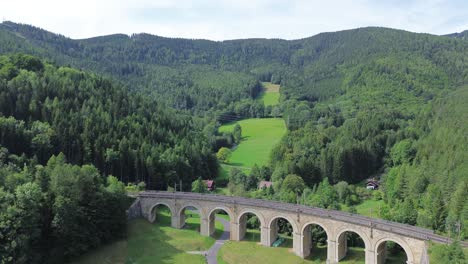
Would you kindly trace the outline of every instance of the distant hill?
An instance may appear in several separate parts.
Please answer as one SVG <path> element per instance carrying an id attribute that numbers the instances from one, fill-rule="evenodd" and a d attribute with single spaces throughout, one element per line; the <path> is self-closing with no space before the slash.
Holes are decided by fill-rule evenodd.
<path id="1" fill-rule="evenodd" d="M 269 81 L 282 84 L 283 99 L 293 98 L 310 101 L 325 100 L 343 93 L 343 69 L 381 57 L 397 54 L 412 54 L 437 65 L 452 72 L 453 66 L 441 57 L 460 55 L 465 53 L 468 45 L 448 38 L 425 34 L 419 34 L 393 29 L 372 27 L 329 33 L 322 33 L 312 37 L 298 40 L 259 39 L 230 40 L 221 42 L 160 37 L 148 34 L 136 34 L 129 36 L 121 34 L 111 35 L 79 40 L 75 40 L 32 26 L 7 22 L 0 24 L 0 53 L 25 52 L 40 56 L 61 65 L 69 65 L 109 76 L 126 84 L 132 89 L 155 93 L 156 97 L 176 108 L 198 113 L 202 113 L 212 109 L 233 111 L 237 101 L 255 98 L 262 91 L 258 81 Z M 451 74 L 451 80 L 457 83 L 460 74 Z"/>
<path id="2" fill-rule="evenodd" d="M 465 40 L 468 40 L 468 30 L 465 30 L 465 31 L 458 33 L 454 33 L 445 35 L 445 36 L 457 38 Z"/>

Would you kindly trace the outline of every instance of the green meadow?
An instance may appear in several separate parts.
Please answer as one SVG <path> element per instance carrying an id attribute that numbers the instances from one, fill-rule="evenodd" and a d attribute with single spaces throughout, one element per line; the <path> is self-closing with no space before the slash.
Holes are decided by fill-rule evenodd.
<path id="1" fill-rule="evenodd" d="M 269 83 L 271 82 L 262 82 L 262 84 L 264 88 L 264 90 L 258 99 L 263 101 L 265 106 L 271 106 L 276 105 L 279 103 L 280 93 L 279 94 L 280 85 Z"/>
<path id="2" fill-rule="evenodd" d="M 270 153 L 274 146 L 280 141 L 282 136 L 286 133 L 286 127 L 284 121 L 279 118 L 263 118 L 259 119 L 247 119 L 227 124 L 220 127 L 220 132 L 227 131 L 232 131 L 236 123 L 242 127 L 242 135 L 243 139 L 239 145 L 233 149 L 232 155 L 225 167 L 225 168 L 229 169 L 229 167 L 238 167 L 248 169 L 252 167 L 256 164 L 260 166 L 268 164 L 270 156 Z"/>

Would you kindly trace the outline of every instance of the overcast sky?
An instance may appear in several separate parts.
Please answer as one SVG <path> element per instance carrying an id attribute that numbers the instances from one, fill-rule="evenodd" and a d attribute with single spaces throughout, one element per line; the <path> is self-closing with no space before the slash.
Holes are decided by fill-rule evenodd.
<path id="1" fill-rule="evenodd" d="M 144 32 L 167 37 L 201 38 L 219 40 L 256 37 L 294 39 L 311 36 L 319 33 L 368 26 L 379 26 L 403 29 L 415 32 L 424 32 L 436 34 L 459 32 L 468 29 L 468 0 L 319 0 L 147 0 L 0 0 L 0 18 L 14 22 L 30 24 L 74 38 L 83 38 L 116 33 L 123 33 L 127 34 Z"/>

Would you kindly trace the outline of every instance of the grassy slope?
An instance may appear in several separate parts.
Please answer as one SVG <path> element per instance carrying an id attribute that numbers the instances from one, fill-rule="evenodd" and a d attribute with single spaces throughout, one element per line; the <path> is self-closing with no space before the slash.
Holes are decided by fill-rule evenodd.
<path id="1" fill-rule="evenodd" d="M 276 105 L 279 103 L 280 93 L 279 94 L 280 85 L 274 84 L 267 82 L 263 82 L 262 84 L 264 88 L 264 92 L 260 95 L 259 100 L 263 101 L 265 106 L 267 106 L 272 105 L 270 106 Z"/>
<path id="2" fill-rule="evenodd" d="M 303 259 L 297 256 L 292 253 L 292 240 L 286 237 L 285 243 L 277 248 L 269 247 L 265 247 L 259 244 L 260 237 L 259 230 L 248 230 L 243 241 L 228 241 L 221 249 L 217 258 L 219 264 L 250 263 L 254 264 L 261 263 L 281 264 L 284 263 L 325 263 L 326 261 L 327 247 L 320 247 L 312 249 L 312 254 L 307 259 Z M 349 254 L 339 263 L 352 264 L 364 264 L 364 249 L 360 248 L 349 248 Z"/>
<path id="3" fill-rule="evenodd" d="M 195 251 L 206 250 L 214 244 L 215 239 L 211 237 L 204 237 L 200 235 L 198 230 L 200 221 L 198 215 L 193 214 L 193 217 L 188 218 L 186 229 L 175 229 L 170 227 L 170 215 L 166 212 L 162 212 L 158 217 L 158 223 L 152 224 L 143 219 L 131 221 L 128 226 L 128 236 L 127 240 L 118 241 L 95 250 L 78 259 L 74 264 L 109 263 L 137 263 L 141 264 L 150 263 L 205 263 L 204 257 L 200 255 L 187 254 L 186 251 Z M 222 224 L 216 221 L 216 231 L 215 236 L 219 236 L 222 232 Z"/>
<path id="4" fill-rule="evenodd" d="M 370 200 L 365 200 L 361 203 L 355 206 L 357 213 L 358 214 L 370 217 L 376 218 L 380 218 L 379 213 L 380 207 L 385 204 L 383 200 L 379 200 L 369 199 Z M 348 211 L 348 206 L 344 205 L 346 204 L 341 204 L 341 210 L 344 211 Z"/>
<path id="5" fill-rule="evenodd" d="M 237 123 L 241 126 L 243 139 L 242 141 L 233 152 L 228 166 L 251 167 L 256 164 L 259 165 L 265 165 L 269 162 L 270 153 L 274 145 L 278 143 L 283 135 L 287 131 L 283 120 L 278 118 L 265 118 L 263 119 L 247 119 L 221 126 L 219 131 L 232 131 L 235 124 Z"/>

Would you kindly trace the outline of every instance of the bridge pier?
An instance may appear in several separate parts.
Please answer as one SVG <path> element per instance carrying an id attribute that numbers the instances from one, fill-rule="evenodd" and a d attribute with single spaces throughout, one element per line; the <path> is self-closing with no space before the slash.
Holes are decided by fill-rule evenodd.
<path id="1" fill-rule="evenodd" d="M 299 255 L 301 258 L 305 258 L 309 256 L 311 253 L 312 239 L 310 231 L 310 227 L 307 227 L 300 238 L 302 243 L 300 255 Z"/>
<path id="2" fill-rule="evenodd" d="M 302 239 L 302 235 L 299 233 L 293 232 L 293 250 L 296 255 L 302 258 L 304 258 L 302 245 L 301 241 Z"/>
<path id="3" fill-rule="evenodd" d="M 276 223 L 274 224 L 272 224 L 268 229 L 267 235 L 268 233 L 267 242 L 267 246 L 270 247 L 271 247 L 274 242 L 278 239 L 278 227 Z"/>
<path id="4" fill-rule="evenodd" d="M 337 244 L 335 240 L 329 239 L 327 241 L 327 264 L 333 264 L 337 263 L 336 258 L 337 260 L 336 253 L 336 248 Z"/>
<path id="5" fill-rule="evenodd" d="M 182 217 L 176 214 L 172 214 L 171 217 L 171 227 L 178 229 L 182 229 L 185 224 L 185 218 L 183 215 Z"/>
<path id="6" fill-rule="evenodd" d="M 241 241 L 243 238 L 245 234 L 245 227 L 244 229 L 241 227 L 243 226 L 238 223 L 231 220 L 230 225 L 231 230 L 230 235 L 230 239 L 234 241 Z M 243 229 L 244 231 L 241 230 Z"/>
<path id="7" fill-rule="evenodd" d="M 236 241 L 240 241 L 243 239 L 244 239 L 247 229 L 247 214 L 243 214 L 239 219 L 239 221 L 240 222 L 236 223 L 237 227 L 236 234 L 237 234 Z"/>
<path id="8" fill-rule="evenodd" d="M 215 225 L 215 214 L 212 214 L 208 216 L 208 221 L 209 221 L 208 225 L 209 233 L 210 236 L 214 234 L 216 230 Z"/>
<path id="9" fill-rule="evenodd" d="M 200 234 L 203 236 L 209 236 L 211 235 L 210 230 L 209 223 L 209 219 L 207 217 L 203 216 L 201 216 L 200 227 Z"/>
<path id="10" fill-rule="evenodd" d="M 379 246 L 377 248 L 375 254 L 376 260 L 377 258 L 377 263 L 385 263 L 387 253 L 386 246 L 386 241 Z"/>
<path id="11" fill-rule="evenodd" d="M 375 254 L 376 254 L 374 250 L 372 249 L 370 249 L 366 248 L 365 251 L 365 263 L 375 264 Z M 384 263 L 386 262 L 381 262 Z"/>
<path id="12" fill-rule="evenodd" d="M 338 237 L 338 241 L 336 241 L 336 247 L 337 251 L 336 258 L 336 262 L 338 262 L 345 257 L 348 251 L 347 242 L 347 237 L 346 233 L 344 233 Z"/>
<path id="13" fill-rule="evenodd" d="M 261 226 L 261 243 L 263 246 L 270 247 L 274 241 L 271 241 L 270 236 L 270 228 L 265 226 Z"/>

